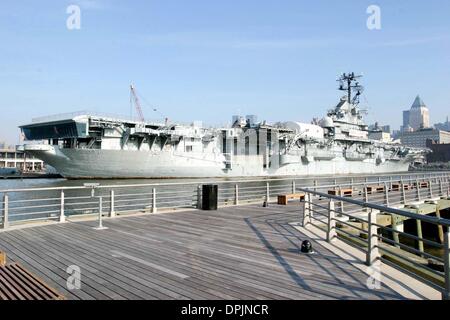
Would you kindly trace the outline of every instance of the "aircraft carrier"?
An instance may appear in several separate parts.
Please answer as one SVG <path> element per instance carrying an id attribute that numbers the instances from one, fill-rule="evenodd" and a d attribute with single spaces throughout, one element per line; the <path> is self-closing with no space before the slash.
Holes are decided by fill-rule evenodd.
<path id="1" fill-rule="evenodd" d="M 63 176 L 70 179 L 129 178 L 190 178 L 213 177 L 256 177 L 392 173 L 408 171 L 410 164 L 423 161 L 426 150 L 403 146 L 399 142 L 370 139 L 368 127 L 364 122 L 364 114 L 358 105 L 363 88 L 359 83 L 359 77 L 350 72 L 339 77 L 340 89 L 346 93 L 332 109 L 322 119 L 307 123 L 291 121 L 274 123 L 258 122 L 252 117 L 236 117 L 229 128 L 207 128 L 195 123 L 187 125 L 167 122 L 145 122 L 136 95 L 135 100 L 140 120 L 131 120 L 85 112 L 42 118 L 20 127 L 26 142 L 21 148 L 27 153 L 36 157 L 53 167 Z"/>

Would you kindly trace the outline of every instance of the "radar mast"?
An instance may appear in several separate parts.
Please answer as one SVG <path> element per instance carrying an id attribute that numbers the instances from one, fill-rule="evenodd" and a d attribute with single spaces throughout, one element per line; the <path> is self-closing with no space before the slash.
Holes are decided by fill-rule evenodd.
<path id="1" fill-rule="evenodd" d="M 362 78 L 362 75 L 357 75 L 356 76 L 354 72 L 350 73 L 343 73 L 337 81 L 340 83 L 339 88 L 340 91 L 346 91 L 347 93 L 347 101 L 352 104 L 356 106 L 359 104 L 360 100 L 359 100 L 361 95 L 364 90 L 364 88 L 358 81 L 358 79 Z M 354 96 L 352 97 L 352 92 L 355 92 Z"/>

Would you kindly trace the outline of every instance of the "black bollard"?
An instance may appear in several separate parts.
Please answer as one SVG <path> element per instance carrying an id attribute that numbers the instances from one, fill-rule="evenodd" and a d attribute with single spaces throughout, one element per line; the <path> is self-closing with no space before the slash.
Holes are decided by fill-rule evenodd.
<path id="1" fill-rule="evenodd" d="M 301 252 L 304 253 L 312 253 L 313 251 L 312 245 L 310 241 L 308 240 L 304 240 L 302 243 L 301 248 Z"/>

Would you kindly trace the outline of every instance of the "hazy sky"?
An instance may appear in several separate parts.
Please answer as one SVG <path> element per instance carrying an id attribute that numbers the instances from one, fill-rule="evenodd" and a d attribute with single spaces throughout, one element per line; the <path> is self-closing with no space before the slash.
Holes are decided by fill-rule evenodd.
<path id="1" fill-rule="evenodd" d="M 217 124 L 228 122 L 233 114 L 257 114 L 260 119 L 310 121 L 312 117 L 319 117 L 336 104 L 340 94 L 336 89 L 336 78 L 341 72 L 353 71 L 364 74 L 365 96 L 362 103 L 370 108 L 367 123 L 377 121 L 397 127 L 401 124 L 401 111 L 409 107 L 418 93 L 430 109 L 432 122 L 442 122 L 450 112 L 450 2 L 446 0 L 399 0 L 379 1 L 349 0 L 335 1 L 209 0 L 159 1 L 137 0 L 124 1 L 114 0 L 28 0 L 6 1 L 0 3 L 0 140 L 17 143 L 19 132 L 16 126 L 30 122 L 32 117 L 83 110 L 129 115 L 129 84 L 133 81 L 144 98 L 172 120 L 187 121 L 197 120 Z M 81 9 L 81 30 L 67 30 L 67 6 L 77 4 Z M 366 25 L 368 6 L 373 4 L 381 7 L 381 30 L 369 30 Z M 149 107 L 143 107 L 147 118 L 161 117 Z"/>

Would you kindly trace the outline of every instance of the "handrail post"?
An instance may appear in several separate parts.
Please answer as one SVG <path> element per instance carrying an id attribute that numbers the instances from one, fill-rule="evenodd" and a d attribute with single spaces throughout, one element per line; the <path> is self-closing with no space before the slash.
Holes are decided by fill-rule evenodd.
<path id="1" fill-rule="evenodd" d="M 3 221 L 2 228 L 4 229 L 8 229 L 9 227 L 9 195 L 5 193 L 3 199 Z"/>
<path id="2" fill-rule="evenodd" d="M 364 200 L 367 204 L 369 201 L 368 190 L 368 186 L 366 186 L 368 185 L 364 186 Z"/>
<path id="3" fill-rule="evenodd" d="M 303 208 L 304 208 L 303 213 L 303 221 L 302 225 L 303 227 L 307 227 L 307 225 L 311 223 L 311 219 L 310 214 L 311 213 L 310 208 L 311 197 L 310 193 L 306 193 Z"/>
<path id="4" fill-rule="evenodd" d="M 64 190 L 61 190 L 60 201 L 60 217 L 59 221 L 60 223 L 64 223 L 66 222 L 65 211 L 65 197 Z"/>
<path id="5" fill-rule="evenodd" d="M 440 196 L 444 196 L 443 187 L 442 177 L 441 179 L 440 177 L 439 182 Z"/>
<path id="6" fill-rule="evenodd" d="M 385 191 L 385 203 L 388 208 L 390 204 L 389 201 L 389 192 L 388 185 L 385 181 L 384 187 Z"/>
<path id="7" fill-rule="evenodd" d="M 424 253 L 424 243 L 422 239 L 423 239 L 422 225 L 422 221 L 418 219 L 416 219 L 417 237 L 419 238 L 418 243 L 418 250 L 422 253 Z"/>
<path id="8" fill-rule="evenodd" d="M 238 184 L 235 184 L 235 205 L 239 205 L 239 188 Z"/>
<path id="9" fill-rule="evenodd" d="M 406 205 L 406 196 L 405 185 L 403 181 L 402 180 L 400 187 L 401 185 L 401 203 L 405 205 Z"/>
<path id="10" fill-rule="evenodd" d="M 314 191 L 317 191 L 318 183 L 317 179 L 315 179 L 314 182 Z"/>
<path id="11" fill-rule="evenodd" d="M 446 194 L 447 192 L 447 197 L 449 197 L 450 195 L 450 175 L 448 175 L 447 178 L 447 190 Z"/>
<path id="12" fill-rule="evenodd" d="M 292 193 L 295 194 L 296 192 L 296 184 L 294 179 L 292 182 Z"/>
<path id="13" fill-rule="evenodd" d="M 340 212 L 343 213 L 344 213 L 344 202 L 342 201 L 340 201 Z M 338 191 L 339 196 L 342 197 L 343 197 L 343 194 L 341 186 L 339 186 Z"/>
<path id="14" fill-rule="evenodd" d="M 429 194 L 430 198 L 433 198 L 432 182 L 432 181 L 430 178 L 428 183 L 429 185 Z"/>
<path id="15" fill-rule="evenodd" d="M 270 201 L 270 184 L 268 181 L 266 184 L 266 204 L 268 205 Z"/>
<path id="16" fill-rule="evenodd" d="M 450 300 L 450 234 L 448 230 L 445 232 L 444 239 L 444 274 L 445 286 L 444 291 L 442 297 L 445 300 Z"/>
<path id="17" fill-rule="evenodd" d="M 103 198 L 101 195 L 99 198 L 99 228 L 103 228 Z"/>
<path id="18" fill-rule="evenodd" d="M 203 186 L 199 185 L 197 187 L 197 209 L 200 210 L 202 209 L 202 187 Z"/>
<path id="19" fill-rule="evenodd" d="M 333 200 L 330 200 L 328 206 L 328 220 L 327 237 L 327 241 L 330 242 L 337 238 L 336 228 L 335 211 L 335 205 Z"/>
<path id="20" fill-rule="evenodd" d="M 110 217 L 112 218 L 116 217 L 115 206 L 115 191 L 112 189 L 111 188 L 110 195 Z"/>
<path id="21" fill-rule="evenodd" d="M 98 220 L 99 224 L 98 227 L 94 228 L 96 230 L 105 230 L 109 228 L 103 226 L 103 198 L 101 195 L 99 198 L 99 211 Z"/>
<path id="22" fill-rule="evenodd" d="M 369 267 L 370 266 L 380 258 L 378 246 L 378 242 L 377 227 L 375 224 L 377 223 L 377 213 L 375 210 L 371 209 L 369 210 L 368 219 L 368 246 L 366 259 L 366 263 Z"/>
<path id="23" fill-rule="evenodd" d="M 419 180 L 416 180 L 417 197 L 417 201 L 421 201 L 420 188 Z"/>
<path id="24" fill-rule="evenodd" d="M 157 201 L 156 196 L 156 188 L 153 188 L 152 193 L 152 213 L 157 213 L 157 204 L 156 199 Z"/>

